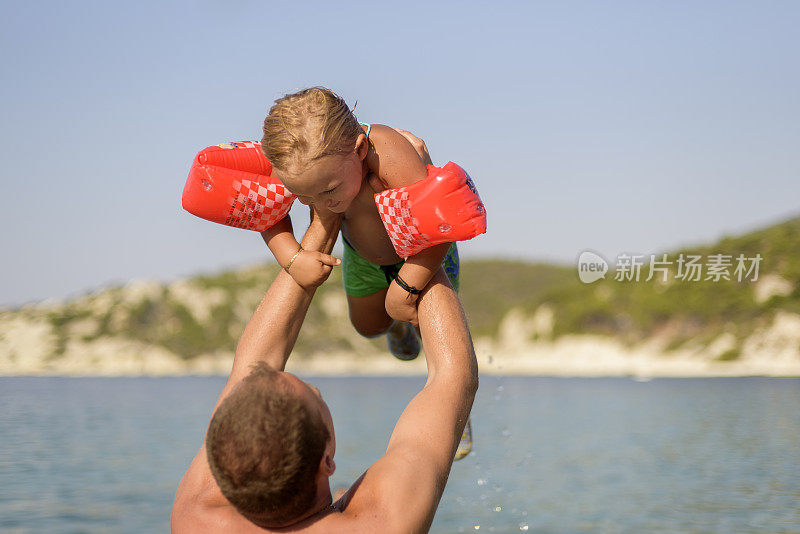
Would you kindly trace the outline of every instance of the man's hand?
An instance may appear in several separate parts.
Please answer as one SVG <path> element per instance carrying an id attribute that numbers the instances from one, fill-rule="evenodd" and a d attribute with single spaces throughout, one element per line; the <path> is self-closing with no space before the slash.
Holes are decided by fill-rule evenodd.
<path id="1" fill-rule="evenodd" d="M 427 165 L 432 165 L 432 161 L 426 145 L 424 141 L 408 131 L 397 128 L 394 129 L 404 136 L 411 144 L 422 160 Z"/>
<path id="2" fill-rule="evenodd" d="M 389 316 L 399 322 L 407 322 L 417 326 L 418 324 L 417 305 L 418 295 L 408 293 L 393 281 L 390 285 L 387 292 L 385 300 L 385 308 Z"/>
<path id="3" fill-rule="evenodd" d="M 318 287 L 327 279 L 331 272 L 333 267 L 340 264 L 341 260 L 332 256 L 317 251 L 301 250 L 296 257 L 287 271 L 299 285 L 306 289 L 310 289 Z"/>

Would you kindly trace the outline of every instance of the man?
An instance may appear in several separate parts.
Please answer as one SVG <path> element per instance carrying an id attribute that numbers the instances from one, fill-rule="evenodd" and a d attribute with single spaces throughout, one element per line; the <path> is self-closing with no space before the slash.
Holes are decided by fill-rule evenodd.
<path id="1" fill-rule="evenodd" d="M 280 271 L 248 324 L 237 347 L 231 374 L 218 400 L 204 443 L 179 485 L 170 522 L 174 533 L 259 532 L 359 533 L 426 532 L 430 526 L 443 491 L 478 385 L 477 364 L 462 308 L 441 268 L 419 299 L 417 317 L 427 360 L 428 378 L 424 387 L 411 401 L 396 424 L 384 456 L 367 469 L 340 499 L 333 503 L 329 480 L 334 471 L 335 436 L 330 413 L 318 390 L 284 370 L 315 290 L 303 290 L 286 272 Z M 326 265 L 320 267 L 328 274 L 338 260 L 329 256 L 341 223 L 336 214 L 312 212 L 311 224 L 301 243 L 303 249 L 317 252 Z"/>

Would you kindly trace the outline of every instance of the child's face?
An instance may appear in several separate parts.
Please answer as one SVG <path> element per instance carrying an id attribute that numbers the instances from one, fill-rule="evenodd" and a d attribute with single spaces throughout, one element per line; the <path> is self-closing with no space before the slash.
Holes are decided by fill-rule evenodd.
<path id="1" fill-rule="evenodd" d="M 325 156 L 300 173 L 289 173 L 275 168 L 275 174 L 294 195 L 304 204 L 313 204 L 337 213 L 344 213 L 358 194 L 364 180 L 363 159 L 358 149 L 345 154 Z"/>

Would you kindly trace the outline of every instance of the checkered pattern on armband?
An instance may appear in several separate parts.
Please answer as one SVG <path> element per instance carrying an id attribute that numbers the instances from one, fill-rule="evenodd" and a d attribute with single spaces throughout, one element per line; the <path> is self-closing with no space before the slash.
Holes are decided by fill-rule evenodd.
<path id="1" fill-rule="evenodd" d="M 235 180 L 232 185 L 236 195 L 231 201 L 231 207 L 225 224 L 232 226 L 261 232 L 274 225 L 287 215 L 295 198 L 281 183 L 271 183 L 266 186 L 247 180 Z"/>
<path id="2" fill-rule="evenodd" d="M 408 258 L 429 246 L 429 240 L 419 232 L 416 221 L 410 212 L 407 192 L 400 189 L 390 189 L 378 194 L 375 198 L 379 213 L 395 250 L 401 258 Z"/>

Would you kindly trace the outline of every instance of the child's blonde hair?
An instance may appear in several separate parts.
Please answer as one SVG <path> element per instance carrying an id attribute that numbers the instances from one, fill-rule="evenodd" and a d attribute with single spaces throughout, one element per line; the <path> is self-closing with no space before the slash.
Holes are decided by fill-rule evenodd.
<path id="1" fill-rule="evenodd" d="M 310 163 L 325 156 L 343 153 L 353 149 L 359 134 L 363 132 L 356 118 L 343 99 L 329 89 L 322 87 L 311 87 L 283 97 L 276 100 L 264 122 L 262 145 L 262 151 L 275 168 L 299 173 Z"/>

